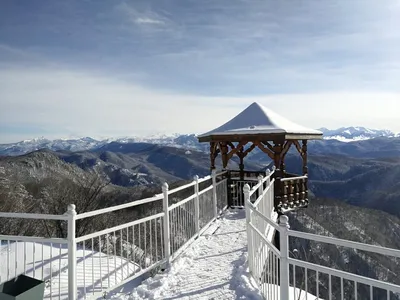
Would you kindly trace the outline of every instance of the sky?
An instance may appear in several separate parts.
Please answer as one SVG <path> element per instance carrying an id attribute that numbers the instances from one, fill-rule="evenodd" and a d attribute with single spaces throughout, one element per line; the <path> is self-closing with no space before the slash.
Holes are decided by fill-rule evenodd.
<path id="1" fill-rule="evenodd" d="M 332 129 L 344 126 L 359 126 L 400 131 L 400 0 L 295 0 L 105 0 L 101 1 L 77 0 L 39 0 L 35 1 L 1 0 L 0 5 L 0 144 L 43 136 L 49 138 L 89 136 L 102 137 L 142 136 L 157 133 L 203 133 L 221 125 L 256 101 L 295 122 L 313 128 L 327 127 Z"/>

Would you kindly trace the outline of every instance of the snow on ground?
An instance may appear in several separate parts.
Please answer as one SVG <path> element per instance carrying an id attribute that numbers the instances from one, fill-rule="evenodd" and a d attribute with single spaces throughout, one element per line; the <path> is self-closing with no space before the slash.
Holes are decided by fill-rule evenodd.
<path id="1" fill-rule="evenodd" d="M 17 276 L 24 273 L 28 276 L 37 278 L 46 282 L 45 299 L 49 299 L 51 294 L 56 299 L 60 295 L 62 299 L 68 299 L 68 258 L 66 245 L 34 243 L 30 242 L 13 242 L 9 244 L 3 241 L 0 245 L 0 282 L 4 282 Z M 138 271 L 138 266 L 118 256 L 108 256 L 95 251 L 78 249 L 77 252 L 77 283 L 79 298 L 82 298 L 85 291 L 88 295 L 101 290 L 101 287 L 114 286 L 132 274 Z"/>
<path id="2" fill-rule="evenodd" d="M 310 293 L 306 293 L 305 291 L 298 288 L 294 289 L 293 287 L 289 287 L 289 300 L 324 300 L 324 299 L 316 297 L 316 296 Z M 266 291 L 266 298 L 269 299 L 281 299 L 280 296 L 280 287 L 276 285 L 268 284 L 264 284 L 262 288 Z"/>
<path id="3" fill-rule="evenodd" d="M 253 279 L 249 275 L 247 268 L 247 242 L 245 216 L 244 209 L 235 211 L 228 211 L 218 220 L 174 262 L 167 271 L 145 281 L 137 289 L 128 284 L 111 292 L 109 299 L 120 300 L 145 299 L 208 299 L 262 299 Z"/>

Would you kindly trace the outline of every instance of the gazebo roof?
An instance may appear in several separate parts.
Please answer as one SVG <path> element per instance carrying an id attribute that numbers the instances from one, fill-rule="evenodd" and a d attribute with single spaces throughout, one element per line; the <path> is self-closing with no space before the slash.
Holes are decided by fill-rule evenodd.
<path id="1" fill-rule="evenodd" d="M 283 138 L 287 140 L 314 139 L 322 139 L 322 132 L 301 126 L 283 117 L 258 103 L 254 102 L 248 107 L 235 117 L 226 123 L 219 127 L 206 133 L 199 135 L 198 138 L 200 142 L 219 141 L 239 141 L 245 139 L 253 139 L 270 140 L 276 138 Z"/>

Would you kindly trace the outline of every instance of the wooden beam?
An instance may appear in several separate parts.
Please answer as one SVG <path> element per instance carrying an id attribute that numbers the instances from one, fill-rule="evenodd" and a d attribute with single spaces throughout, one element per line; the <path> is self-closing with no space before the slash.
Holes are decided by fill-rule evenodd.
<path id="1" fill-rule="evenodd" d="M 254 144 L 255 145 L 263 152 L 267 154 L 273 161 L 275 157 L 274 155 L 274 152 L 266 148 L 263 144 L 264 143 L 258 142 L 260 141 L 255 141 Z"/>
<path id="2" fill-rule="evenodd" d="M 283 146 L 282 151 L 280 154 L 280 168 L 282 172 L 285 172 L 285 159 L 286 155 L 288 152 L 292 144 L 292 141 L 286 141 Z"/>
<path id="3" fill-rule="evenodd" d="M 303 156 L 302 154 L 303 162 L 303 175 L 307 175 L 308 173 L 308 165 L 307 167 L 308 161 L 307 155 L 308 151 L 307 144 L 307 140 L 303 140 L 302 143 L 302 148 Z"/>
<path id="4" fill-rule="evenodd" d="M 264 141 L 261 143 L 268 147 L 268 149 L 272 151 L 273 153 L 274 149 L 273 151 L 273 147 L 268 141 Z"/>
<path id="5" fill-rule="evenodd" d="M 285 160 L 284 159 L 290 148 L 293 143 L 293 141 L 286 141 L 283 147 L 283 149 L 281 153 L 281 160 Z"/>
<path id="6" fill-rule="evenodd" d="M 243 156 L 244 155 L 243 157 L 245 157 L 252 151 L 255 149 L 256 145 L 253 143 L 248 149 L 243 152 Z"/>
<path id="7" fill-rule="evenodd" d="M 223 169 L 226 169 L 228 164 L 229 159 L 228 154 L 228 147 L 226 142 L 221 142 L 220 141 L 219 146 L 221 153 L 222 159 Z"/>
<path id="8" fill-rule="evenodd" d="M 217 154 L 216 152 L 217 148 L 217 143 L 215 142 L 210 142 L 210 167 L 211 171 L 215 169 L 215 161 Z"/>
<path id="9" fill-rule="evenodd" d="M 241 141 L 236 147 L 232 144 L 231 148 L 232 148 L 231 152 L 230 150 L 228 154 L 228 159 L 231 159 L 235 153 L 236 153 L 242 149 L 243 149 L 243 147 L 249 142 L 245 141 Z"/>
<path id="10" fill-rule="evenodd" d="M 301 146 L 300 145 L 299 141 L 297 140 L 295 141 L 293 141 L 293 143 L 295 146 L 300 155 L 303 157 L 303 151 Z"/>
<path id="11" fill-rule="evenodd" d="M 274 148 L 274 154 L 273 158 L 275 166 L 277 169 L 281 169 L 281 159 L 282 147 L 282 143 L 278 142 L 275 142 L 274 145 L 273 150 Z"/>

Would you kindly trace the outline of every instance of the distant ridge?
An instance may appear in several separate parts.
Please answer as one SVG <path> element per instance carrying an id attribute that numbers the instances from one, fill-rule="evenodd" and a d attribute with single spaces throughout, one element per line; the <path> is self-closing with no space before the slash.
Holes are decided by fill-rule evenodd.
<path id="1" fill-rule="evenodd" d="M 176 134 L 169 135 L 165 134 L 153 135 L 142 137 L 137 136 L 100 139 L 96 139 L 91 137 L 49 139 L 43 137 L 26 140 L 15 143 L 4 144 L 0 144 L 0 155 L 15 156 L 24 154 L 42 149 L 47 149 L 55 151 L 65 150 L 70 151 L 89 151 L 98 149 L 113 142 L 122 144 L 135 143 L 149 143 L 193 150 L 208 151 L 208 147 L 207 143 L 199 143 L 195 134 Z M 318 130 L 323 132 L 325 140 L 336 140 L 342 142 L 346 142 L 363 141 L 382 137 L 391 138 L 400 136 L 389 130 L 384 130 L 370 129 L 363 127 L 344 127 L 332 130 L 325 128 L 319 128 Z"/>
<path id="2" fill-rule="evenodd" d="M 324 133 L 324 139 L 334 139 L 343 142 L 348 142 L 364 140 L 381 137 L 386 137 L 390 138 L 399 136 L 393 132 L 389 130 L 383 130 L 371 129 L 359 126 L 355 127 L 343 127 L 336 129 L 332 130 L 325 128 L 318 129 Z"/>

